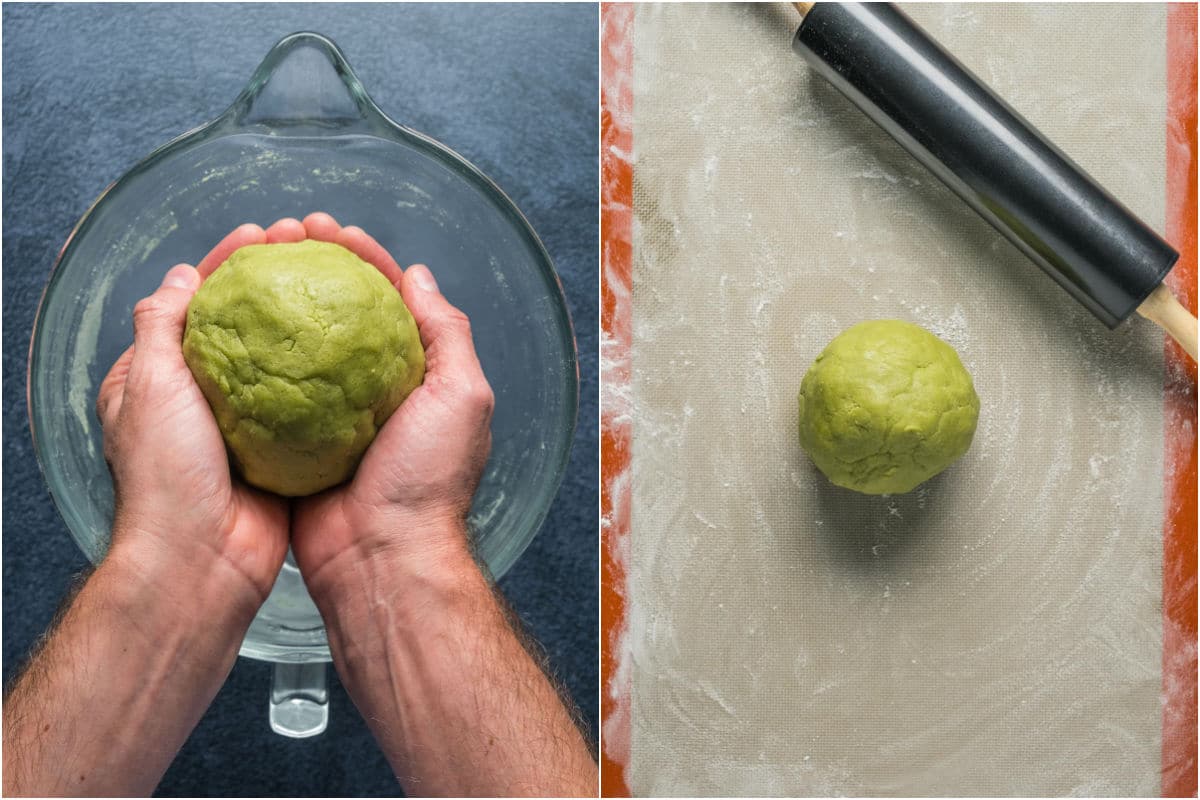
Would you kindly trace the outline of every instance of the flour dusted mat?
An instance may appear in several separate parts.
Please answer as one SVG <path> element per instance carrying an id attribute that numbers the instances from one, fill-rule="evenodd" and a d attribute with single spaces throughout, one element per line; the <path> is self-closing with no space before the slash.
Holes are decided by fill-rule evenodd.
<path id="1" fill-rule="evenodd" d="M 1160 781 L 1162 617 L 1162 337 L 1147 323 L 1107 331 L 796 57 L 789 46 L 798 18 L 784 5 L 689 5 L 638 5 L 633 27 L 632 494 L 623 661 L 631 693 L 627 782 L 634 795 L 1157 795 Z M 1103 184 L 1159 231 L 1165 216 L 1166 10 L 1162 5 L 907 5 L 904 9 Z M 975 443 L 959 464 L 907 496 L 867 498 L 829 485 L 798 447 L 796 395 L 804 370 L 834 335 L 860 320 L 897 317 L 925 326 L 955 346 L 973 377 L 982 405 Z"/>

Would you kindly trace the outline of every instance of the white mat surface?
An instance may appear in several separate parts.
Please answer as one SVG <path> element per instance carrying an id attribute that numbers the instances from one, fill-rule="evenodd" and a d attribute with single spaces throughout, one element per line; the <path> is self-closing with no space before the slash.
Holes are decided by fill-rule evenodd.
<path id="1" fill-rule="evenodd" d="M 795 15 L 780 6 L 639 6 L 634 28 L 634 438 L 628 665 L 633 676 L 631 788 L 637 795 L 967 795 L 1158 794 L 1160 740 L 1162 452 L 1161 335 L 1135 321 L 1110 334 L 790 52 Z M 1161 230 L 1164 214 L 1165 8 L 1161 6 L 911 5 L 912 16 L 1150 224 Z M 968 455 L 948 472 L 906 497 L 867 498 L 830 486 L 796 444 L 796 394 L 804 370 L 834 334 L 867 318 L 902 318 L 924 325 L 954 345 L 973 374 L 982 403 L 979 431 Z"/>

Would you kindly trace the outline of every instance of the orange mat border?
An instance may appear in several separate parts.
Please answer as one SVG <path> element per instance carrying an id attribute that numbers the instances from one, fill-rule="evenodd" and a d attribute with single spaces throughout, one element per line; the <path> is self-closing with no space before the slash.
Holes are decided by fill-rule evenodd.
<path id="1" fill-rule="evenodd" d="M 602 681 L 601 787 L 603 797 L 629 797 L 623 770 L 629 759 L 631 686 L 627 675 L 621 675 L 616 657 L 625 622 L 625 560 L 630 532 L 630 498 L 628 482 L 631 454 L 632 421 L 613 399 L 629 388 L 632 314 L 632 73 L 633 5 L 626 3 L 601 4 L 601 133 L 602 349 L 603 379 L 601 447 L 602 579 L 601 585 Z M 1197 366 L 1170 339 L 1165 346 L 1164 424 L 1165 500 L 1163 560 L 1163 692 L 1171 701 L 1163 705 L 1162 794 L 1169 797 L 1197 797 Z M 1173 2 L 1168 9 L 1168 67 L 1167 238 L 1181 251 L 1181 259 L 1167 281 L 1194 314 L 1197 308 L 1197 5 Z"/>
<path id="2" fill-rule="evenodd" d="M 1162 795 L 1168 797 L 1196 797 L 1197 789 L 1197 365 L 1169 338 L 1165 344 L 1164 429 L 1163 655 L 1162 674 L 1164 698 L 1162 744 Z M 1167 237 L 1182 255 L 1166 281 L 1194 315 L 1197 305 L 1197 5 L 1189 3 L 1172 3 L 1168 9 Z"/>
<path id="3" fill-rule="evenodd" d="M 624 628 L 626 571 L 625 566 L 631 507 L 628 478 L 631 458 L 632 420 L 616 398 L 631 382 L 633 151 L 632 120 L 632 89 L 633 5 L 628 3 L 603 3 L 601 9 L 601 345 L 602 385 L 601 408 L 601 530 L 602 552 L 601 608 L 602 653 L 601 660 L 601 794 L 605 797 L 629 797 L 623 767 L 629 761 L 631 688 L 627 675 L 620 677 L 617 657 Z"/>

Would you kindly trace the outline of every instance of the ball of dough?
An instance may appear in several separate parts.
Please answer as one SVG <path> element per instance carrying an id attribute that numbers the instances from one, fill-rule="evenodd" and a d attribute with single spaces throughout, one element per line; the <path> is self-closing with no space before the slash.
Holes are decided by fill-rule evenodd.
<path id="1" fill-rule="evenodd" d="M 979 405 L 971 377 L 952 347 L 921 327 L 897 319 L 861 322 L 840 334 L 822 351 L 803 379 L 799 396 L 799 440 L 816 465 L 834 484 L 866 494 L 906 493 L 940 472 L 966 452 L 976 429 Z"/>
<path id="2" fill-rule="evenodd" d="M 282 495 L 299 496 L 315 493 L 348 479 L 382 424 L 423 379 L 426 361 L 416 324 L 397 290 L 377 269 L 339 245 L 310 240 L 298 243 L 254 245 L 238 249 L 204 282 L 190 303 L 183 343 L 183 355 L 213 411 L 234 462 L 248 483 Z"/>

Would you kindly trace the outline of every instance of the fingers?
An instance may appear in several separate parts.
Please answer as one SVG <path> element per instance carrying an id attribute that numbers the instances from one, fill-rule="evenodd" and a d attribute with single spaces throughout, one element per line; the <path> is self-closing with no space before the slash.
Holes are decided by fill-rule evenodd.
<path id="1" fill-rule="evenodd" d="M 266 243 L 267 239 L 266 233 L 260 226 L 253 224 L 245 224 L 240 226 L 228 235 L 219 243 L 204 257 L 196 268 L 201 278 L 206 278 L 214 271 L 235 251 L 247 245 L 260 244 Z"/>
<path id="2" fill-rule="evenodd" d="M 124 387 L 134 353 L 134 349 L 131 345 L 121 355 L 110 369 L 101 383 L 96 401 L 96 412 L 103 428 L 110 429 L 120 410 Z"/>
<path id="3" fill-rule="evenodd" d="M 303 241 L 307 236 L 306 230 L 302 222 L 293 218 L 283 218 L 274 223 L 265 231 L 266 243 L 293 243 Z"/>
<path id="4" fill-rule="evenodd" d="M 328 242 L 335 242 L 341 227 L 333 217 L 323 212 L 316 212 L 305 217 L 303 224 L 306 231 L 307 238 Z"/>
<path id="5" fill-rule="evenodd" d="M 161 285 L 153 294 L 137 303 L 133 311 L 134 343 L 138 362 L 146 360 L 151 362 L 164 356 L 182 358 L 181 345 L 189 302 L 201 283 L 200 271 L 186 264 L 180 264 L 168 271 Z"/>
<path id="6" fill-rule="evenodd" d="M 377 241 L 360 228 L 356 226 L 347 226 L 339 231 L 334 241 L 352 252 L 360 258 L 376 267 L 391 283 L 399 288 L 399 283 L 402 278 L 402 270 L 386 249 L 381 246 Z"/>
<path id="7" fill-rule="evenodd" d="M 441 293 L 432 275 L 424 265 L 414 265 L 404 272 L 400 285 L 402 297 L 412 313 L 417 324 L 426 353 L 428 374 L 441 380 L 454 383 L 464 389 L 473 401 L 486 408 L 489 414 L 494 401 L 475 350 L 468 318 L 464 313 L 449 303 Z"/>
<path id="8" fill-rule="evenodd" d="M 373 238 L 357 226 L 342 227 L 332 216 L 323 212 L 314 212 L 301 221 L 291 218 L 279 219 L 265 230 L 254 224 L 242 225 L 221 241 L 200 263 L 198 270 L 205 279 L 238 248 L 252 244 L 273 243 L 292 243 L 310 239 L 339 244 L 374 266 L 394 285 L 398 286 L 403 271 L 389 253 Z"/>
<path id="9" fill-rule="evenodd" d="M 327 242 L 336 243 L 354 253 L 363 260 L 373 265 L 394 285 L 398 286 L 402 276 L 402 270 L 390 254 L 372 237 L 357 226 L 342 227 L 332 216 L 323 212 L 316 212 L 307 216 L 302 222 L 307 238 Z"/>

